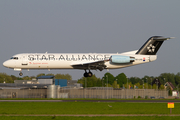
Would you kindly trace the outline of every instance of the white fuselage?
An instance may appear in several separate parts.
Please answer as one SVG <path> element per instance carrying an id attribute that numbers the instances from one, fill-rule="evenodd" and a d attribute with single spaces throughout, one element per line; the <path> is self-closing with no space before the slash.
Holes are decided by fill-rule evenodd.
<path id="1" fill-rule="evenodd" d="M 98 61 L 106 61 L 104 64 L 106 65 L 106 69 L 114 69 L 132 66 L 135 65 L 150 62 L 156 60 L 157 56 L 155 55 L 139 55 L 132 53 L 134 54 L 128 53 L 117 54 L 103 53 L 91 53 L 87 54 L 79 53 L 74 54 L 72 53 L 62 53 L 64 54 L 58 53 L 30 53 L 20 54 L 14 55 L 11 59 L 4 62 L 3 64 L 5 67 L 12 68 L 15 70 L 21 71 L 23 69 L 73 69 L 73 65 L 92 63 Z M 135 61 L 131 63 L 121 64 L 114 64 L 110 62 L 112 61 L 108 61 L 112 55 L 117 55 L 130 56 L 135 58 Z"/>

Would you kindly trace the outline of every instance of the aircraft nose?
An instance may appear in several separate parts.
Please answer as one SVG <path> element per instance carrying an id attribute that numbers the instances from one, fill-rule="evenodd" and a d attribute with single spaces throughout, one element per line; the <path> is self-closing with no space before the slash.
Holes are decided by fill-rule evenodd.
<path id="1" fill-rule="evenodd" d="M 8 67 L 8 61 L 5 61 L 3 64 L 3 66 Z"/>

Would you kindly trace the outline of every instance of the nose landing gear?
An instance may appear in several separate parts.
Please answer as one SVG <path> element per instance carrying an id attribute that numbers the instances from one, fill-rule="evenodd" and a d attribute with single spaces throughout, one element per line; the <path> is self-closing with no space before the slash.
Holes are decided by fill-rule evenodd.
<path id="1" fill-rule="evenodd" d="M 88 73 L 85 69 L 84 77 L 92 77 L 92 75 L 93 75 L 91 71 L 90 72 L 90 69 Z"/>
<path id="2" fill-rule="evenodd" d="M 21 72 L 18 74 L 21 76 L 24 74 Z"/>

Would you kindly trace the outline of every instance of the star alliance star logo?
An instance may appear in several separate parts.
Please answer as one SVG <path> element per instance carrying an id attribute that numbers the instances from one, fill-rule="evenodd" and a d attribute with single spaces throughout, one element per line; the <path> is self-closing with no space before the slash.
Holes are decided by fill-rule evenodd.
<path id="1" fill-rule="evenodd" d="M 149 52 L 153 53 L 155 50 L 155 45 L 154 47 L 151 43 L 147 48 L 148 52 Z"/>

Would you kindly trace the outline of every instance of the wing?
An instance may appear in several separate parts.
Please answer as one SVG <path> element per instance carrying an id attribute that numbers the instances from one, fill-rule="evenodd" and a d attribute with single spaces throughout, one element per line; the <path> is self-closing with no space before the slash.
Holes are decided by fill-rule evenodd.
<path id="1" fill-rule="evenodd" d="M 110 60 L 101 60 L 101 61 L 87 62 L 74 63 L 70 65 L 75 69 L 82 69 L 87 70 L 85 69 L 93 70 L 97 70 L 97 69 L 101 71 L 106 68 L 105 62 L 108 62 Z"/>

